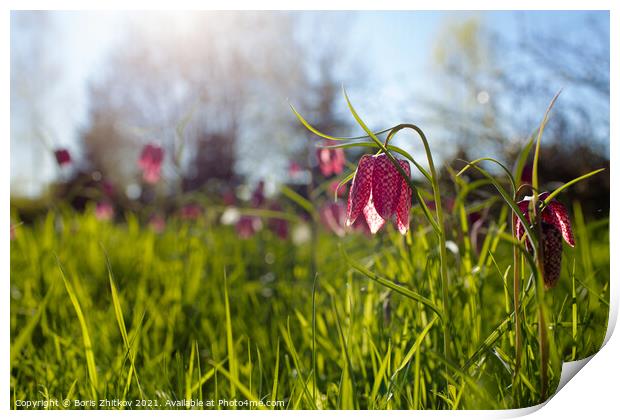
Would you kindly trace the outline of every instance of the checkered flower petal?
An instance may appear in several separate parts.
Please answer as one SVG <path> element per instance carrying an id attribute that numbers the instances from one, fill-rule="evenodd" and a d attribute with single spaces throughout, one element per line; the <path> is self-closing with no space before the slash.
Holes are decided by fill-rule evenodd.
<path id="1" fill-rule="evenodd" d="M 515 235 L 518 240 L 522 238 L 525 232 L 524 226 L 521 221 L 517 216 L 513 214 L 513 218 L 515 222 Z M 525 199 L 517 203 L 517 205 L 527 221 L 529 222 L 529 213 L 528 208 L 530 199 Z"/>
<path id="2" fill-rule="evenodd" d="M 543 278 L 546 288 L 551 288 L 555 286 L 560 278 L 562 257 L 562 232 L 553 224 L 542 222 L 543 242 Z"/>
<path id="3" fill-rule="evenodd" d="M 395 212 L 399 201 L 402 184 L 402 177 L 385 153 L 376 156 L 372 177 L 372 199 L 377 213 L 384 219 L 390 219 Z"/>
<path id="4" fill-rule="evenodd" d="M 364 215 L 369 228 L 372 234 L 377 233 L 380 228 L 385 224 L 385 220 L 380 216 L 376 210 L 376 205 L 373 203 L 372 196 L 367 205 L 364 207 L 363 212 Z"/>
<path id="5" fill-rule="evenodd" d="M 360 159 L 349 193 L 347 208 L 346 226 L 351 226 L 362 212 L 370 200 L 372 185 L 372 177 L 375 159 L 375 157 L 371 155 L 365 155 Z"/>
<path id="6" fill-rule="evenodd" d="M 568 213 L 564 205 L 558 201 L 552 200 L 543 212 L 543 220 L 548 219 L 561 233 L 565 241 L 573 248 L 575 244 Z"/>
<path id="7" fill-rule="evenodd" d="M 401 178 L 401 190 L 396 210 L 397 220 L 397 227 L 400 233 L 404 235 L 406 234 L 409 228 L 409 218 L 411 203 L 412 191 L 406 180 Z M 409 178 L 411 173 L 409 162 L 403 160 L 399 160 L 399 163 Z"/>

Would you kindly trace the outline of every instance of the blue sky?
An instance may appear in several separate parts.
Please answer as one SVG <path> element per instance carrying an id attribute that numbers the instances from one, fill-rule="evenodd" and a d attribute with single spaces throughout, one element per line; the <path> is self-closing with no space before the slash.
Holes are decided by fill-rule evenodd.
<path id="1" fill-rule="evenodd" d="M 563 34 L 568 39 L 581 37 L 584 22 L 591 18 L 609 31 L 609 21 L 607 12 L 425 12 L 369 12 L 341 13 L 347 26 L 345 33 L 347 55 L 364 63 L 363 70 L 367 81 L 364 92 L 351 91 L 361 114 L 374 129 L 399 119 L 416 118 L 421 111 L 412 97 L 415 92 L 433 93 L 432 51 L 436 37 L 446 23 L 462 20 L 472 16 L 480 17 L 490 28 L 508 37 L 516 37 L 524 22 L 533 32 Z M 97 75 L 97 70 L 104 62 L 109 49 L 115 45 L 127 19 L 134 19 L 140 13 L 90 11 L 86 12 L 57 12 L 52 14 L 53 26 L 58 29 L 49 33 L 45 42 L 60 66 L 59 82 L 52 86 L 35 72 L 29 75 L 32 85 L 54 90 L 52 97 L 72 106 L 58 107 L 48 104 L 45 113 L 50 135 L 48 140 L 53 146 L 62 145 L 75 150 L 78 140 L 78 130 L 85 124 L 88 109 L 87 82 Z M 29 136 L 11 129 L 11 181 L 13 190 L 22 194 L 36 194 L 45 183 L 57 176 L 55 165 L 49 153 L 45 153 L 40 141 L 28 140 Z M 12 70 L 15 71 L 15 58 L 29 41 L 29 35 L 14 24 L 17 17 L 13 11 L 11 34 Z M 398 105 L 387 110 L 376 106 L 373 96 Z M 21 114 L 12 111 L 11 126 L 19 128 Z M 182 25 L 184 15 L 177 13 L 171 19 L 171 24 Z M 309 21 L 325 12 L 307 12 Z M 353 74 L 340 74 L 344 86 Z M 12 83 L 12 96 L 17 91 Z M 549 98 L 541 98 L 543 105 Z"/>

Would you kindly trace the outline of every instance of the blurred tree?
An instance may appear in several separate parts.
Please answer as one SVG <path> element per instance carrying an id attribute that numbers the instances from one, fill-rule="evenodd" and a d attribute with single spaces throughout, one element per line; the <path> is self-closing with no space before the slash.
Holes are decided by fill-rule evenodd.
<path id="1" fill-rule="evenodd" d="M 435 51 L 438 78 L 443 94 L 438 97 L 449 97 L 450 100 L 428 100 L 429 106 L 435 110 L 436 124 L 440 125 L 444 141 L 468 152 L 469 156 L 491 155 L 511 163 L 538 125 L 549 101 L 560 88 L 565 89 L 553 110 L 550 121 L 545 129 L 540 171 L 542 180 L 548 189 L 559 182 L 565 182 L 592 170 L 609 166 L 609 47 L 603 30 L 594 20 L 580 30 L 581 37 L 563 36 L 562 40 L 537 31 L 535 39 L 524 26 L 514 38 L 491 30 L 479 19 L 475 17 L 447 24 L 437 40 Z M 572 193 L 571 198 L 581 199 L 587 209 L 598 213 L 600 209 L 609 212 L 609 172 L 607 171 Z M 583 33 L 593 34 L 584 38 Z M 586 186 L 598 185 L 593 189 Z"/>
<path id="2" fill-rule="evenodd" d="M 125 184 L 136 172 L 134 167 L 141 145 L 149 140 L 161 143 L 166 152 L 164 174 L 169 186 L 182 185 L 184 189 L 194 190 L 205 188 L 209 184 L 236 183 L 241 175 L 253 182 L 270 177 L 285 178 L 289 155 L 304 144 L 298 123 L 291 115 L 285 98 L 295 99 L 306 91 L 307 83 L 305 71 L 306 57 L 303 48 L 293 36 L 296 15 L 289 13 L 251 13 L 207 12 L 180 16 L 148 13 L 128 26 L 126 41 L 115 49 L 101 75 L 93 81 L 91 92 L 91 118 L 83 134 L 84 146 L 91 165 L 104 174 L 116 172 Z M 165 34 L 155 29 L 169 27 Z M 181 25 L 175 25 L 175 18 L 180 18 Z"/>
<path id="3" fill-rule="evenodd" d="M 63 74 L 59 71 L 60 57 L 55 51 L 54 40 L 58 35 L 59 28 L 49 12 L 11 11 L 11 52 L 10 63 L 11 91 L 10 100 L 11 122 L 10 128 L 11 150 L 11 162 L 19 161 L 21 165 L 11 165 L 12 194 L 23 195 L 35 195 L 41 193 L 41 184 L 36 178 L 51 175 L 56 167 L 52 152 L 59 129 L 52 124 L 55 116 L 63 113 L 63 108 L 56 105 L 66 96 L 63 91 Z M 45 78 L 32 76 L 44 73 Z"/>

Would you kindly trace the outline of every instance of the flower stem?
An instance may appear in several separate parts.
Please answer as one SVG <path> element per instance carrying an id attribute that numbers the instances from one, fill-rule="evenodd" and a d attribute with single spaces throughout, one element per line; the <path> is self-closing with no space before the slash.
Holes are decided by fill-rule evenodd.
<path id="1" fill-rule="evenodd" d="M 515 354 L 515 365 L 513 379 L 513 392 L 518 396 L 517 388 L 516 385 L 519 378 L 520 365 L 521 361 L 521 329 L 519 313 L 520 309 L 520 301 L 519 303 L 520 295 L 520 255 L 518 246 L 514 244 L 513 249 L 513 291 L 514 313 Z M 516 222 L 515 217 L 511 215 L 513 236 L 516 237 Z"/>
<path id="2" fill-rule="evenodd" d="M 413 124 L 399 124 L 391 130 L 386 139 L 384 146 L 387 149 L 388 142 L 397 132 L 405 128 L 413 129 L 418 135 L 423 143 L 429 166 L 435 206 L 438 227 L 437 231 L 439 243 L 441 286 L 442 305 L 444 317 L 443 328 L 444 326 L 443 343 L 443 350 L 445 359 L 449 362 L 452 362 L 451 351 L 451 318 L 449 314 L 450 307 L 449 302 L 449 284 L 447 258 L 446 241 L 445 226 L 439 186 L 439 180 L 428 141 L 423 131 L 417 126 Z M 408 183 L 412 184 L 411 180 L 407 179 Z M 397 168 L 400 165 L 396 164 Z"/>

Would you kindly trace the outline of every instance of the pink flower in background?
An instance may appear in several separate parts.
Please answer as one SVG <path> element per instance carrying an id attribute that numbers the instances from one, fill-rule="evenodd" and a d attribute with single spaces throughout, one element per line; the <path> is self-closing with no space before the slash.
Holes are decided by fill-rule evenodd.
<path id="1" fill-rule="evenodd" d="M 64 148 L 59 148 L 54 151 L 55 157 L 57 162 L 60 167 L 62 167 L 71 163 L 71 156 L 68 150 Z"/>
<path id="2" fill-rule="evenodd" d="M 319 211 L 320 219 L 323 225 L 338 236 L 342 237 L 346 234 L 345 227 L 347 212 L 346 206 L 340 202 L 332 202 L 321 207 Z"/>
<path id="3" fill-rule="evenodd" d="M 261 206 L 263 205 L 265 201 L 264 186 L 264 181 L 260 181 L 257 185 L 257 186 L 252 195 L 251 202 L 252 206 L 256 208 Z"/>
<path id="4" fill-rule="evenodd" d="M 326 177 L 340 174 L 344 170 L 345 162 L 345 155 L 343 149 L 334 149 L 322 148 L 317 150 L 317 156 L 321 173 Z M 336 144 L 335 142 L 330 142 L 326 145 L 331 145 Z"/>
<path id="5" fill-rule="evenodd" d="M 147 144 L 143 149 L 138 164 L 143 172 L 143 178 L 145 182 L 152 184 L 158 182 L 161 176 L 161 166 L 163 161 L 164 153 L 163 149 L 161 147 L 151 144 Z"/>
<path id="6" fill-rule="evenodd" d="M 268 225 L 269 229 L 277 235 L 281 239 L 285 239 L 288 237 L 289 229 L 289 224 L 286 219 L 276 218 L 269 218 Z M 269 208 L 269 210 L 281 212 L 283 208 L 277 203 L 273 203 Z"/>
<path id="7" fill-rule="evenodd" d="M 12 224 L 10 226 L 10 240 L 12 241 L 16 239 L 16 229 L 15 231 L 16 226 Z"/>
<path id="8" fill-rule="evenodd" d="M 104 179 L 101 183 L 101 188 L 104 194 L 108 197 L 113 197 L 115 193 L 115 189 L 112 183 Z"/>
<path id="9" fill-rule="evenodd" d="M 409 215 L 412 192 L 406 181 L 385 154 L 375 155 L 364 155 L 360 160 L 349 193 L 346 224 L 351 227 L 362 213 L 373 235 L 390 219 L 395 215 L 397 228 L 404 236 L 409 228 Z M 397 160 L 405 173 L 410 177 L 410 167 L 408 162 L 404 160 Z"/>
<path id="10" fill-rule="evenodd" d="M 289 176 L 292 178 L 296 178 L 301 173 L 302 169 L 300 165 L 296 162 L 295 161 L 291 161 L 289 165 L 288 172 Z"/>
<path id="11" fill-rule="evenodd" d="M 570 221 L 567 210 L 563 204 L 556 200 L 551 200 L 543 210 L 541 214 L 542 242 L 543 267 L 544 271 L 543 276 L 546 288 L 550 288 L 556 285 L 561 273 L 562 247 L 562 237 L 569 246 L 574 247 L 575 243 Z M 525 218 L 529 223 L 529 204 L 533 197 L 526 197 L 518 203 L 517 203 Z M 513 215 L 515 226 L 515 234 L 517 239 L 521 239 L 525 232 L 524 226 L 517 217 Z M 545 192 L 538 195 L 538 200 L 541 202 L 549 196 L 549 192 Z M 527 242 L 528 249 L 531 249 L 529 242 Z"/>
<path id="12" fill-rule="evenodd" d="M 191 203 L 193 204 L 188 204 L 182 207 L 180 213 L 180 217 L 185 220 L 195 220 L 199 219 L 202 215 L 202 208 L 200 205 Z"/>
<path id="13" fill-rule="evenodd" d="M 153 231 L 157 233 L 161 233 L 165 230 L 166 226 L 166 222 L 164 218 L 160 215 L 156 214 L 152 216 L 151 217 L 149 221 L 149 226 Z"/>
<path id="14" fill-rule="evenodd" d="M 253 236 L 257 232 L 261 229 L 262 225 L 260 218 L 253 216 L 244 215 L 240 217 L 239 221 L 236 224 L 236 229 L 238 236 L 242 239 L 247 239 Z"/>
<path id="15" fill-rule="evenodd" d="M 233 191 L 231 190 L 226 190 L 222 195 L 222 200 L 225 206 L 231 206 L 235 205 L 236 201 L 236 197 Z"/>
<path id="16" fill-rule="evenodd" d="M 111 204 L 107 201 L 103 201 L 96 204 L 95 215 L 99 220 L 103 221 L 107 221 L 112 219 L 114 215 L 114 210 Z"/>

